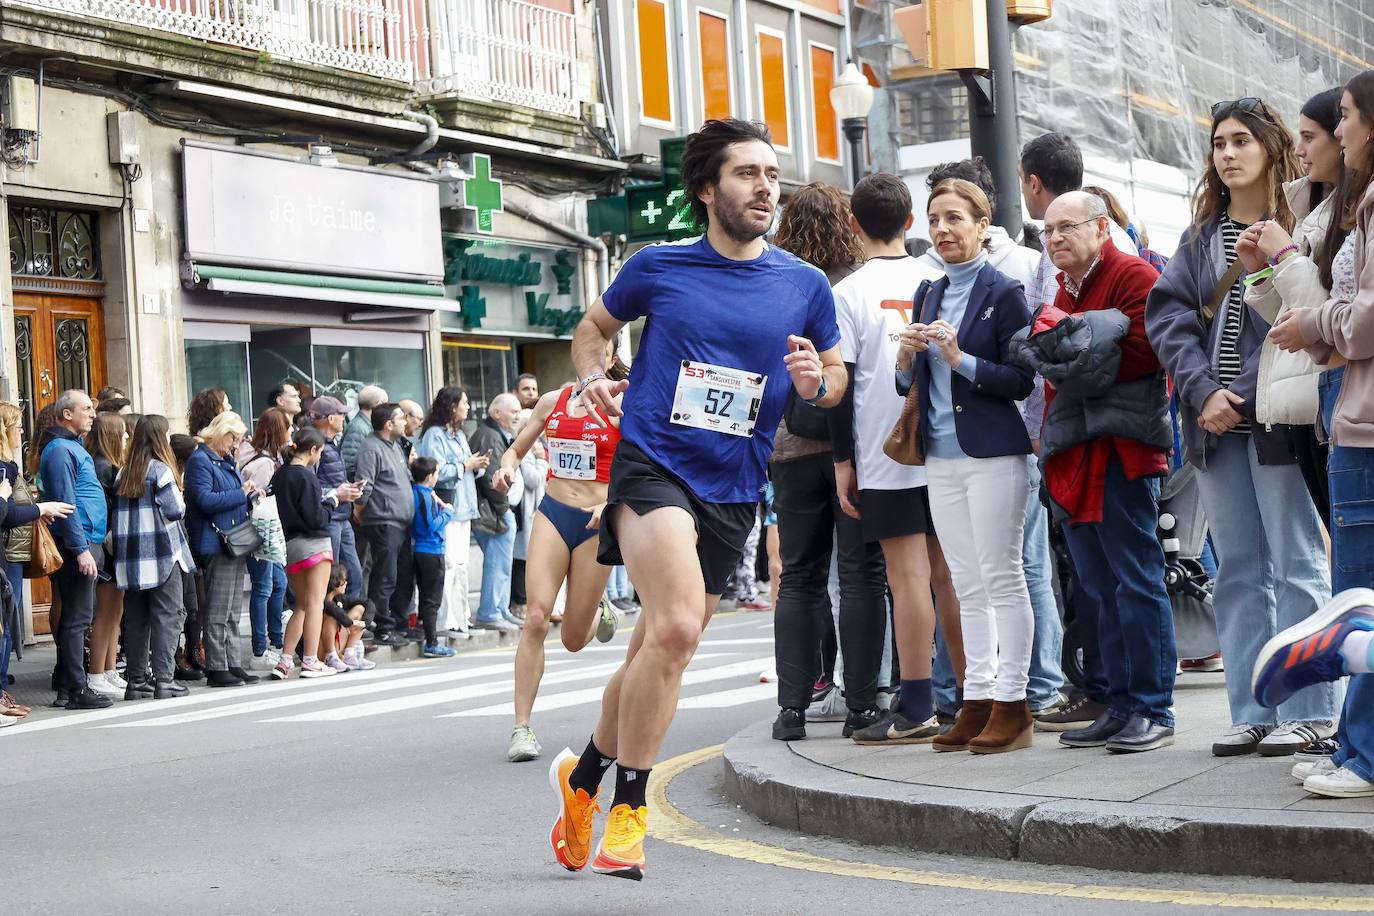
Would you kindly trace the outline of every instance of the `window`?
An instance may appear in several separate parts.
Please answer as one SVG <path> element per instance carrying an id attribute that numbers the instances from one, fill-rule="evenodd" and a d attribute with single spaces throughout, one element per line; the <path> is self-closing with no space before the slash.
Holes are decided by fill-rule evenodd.
<path id="1" fill-rule="evenodd" d="M 249 392 L 249 375 L 248 346 L 246 341 L 237 340 L 185 339 L 185 350 L 188 393 L 192 395 L 206 388 L 218 387 L 225 391 L 233 408 L 250 422 L 255 414 Z"/>
<path id="2" fill-rule="evenodd" d="M 328 394 L 338 398 L 351 407 L 355 404 L 358 391 L 367 384 L 376 384 L 384 388 L 393 402 L 410 399 L 424 406 L 428 405 L 424 350 L 348 345 L 317 345 L 312 346 L 314 375 L 319 387 L 315 394 Z"/>
<path id="3" fill-rule="evenodd" d="M 698 10 L 698 33 L 702 82 L 703 114 L 705 119 L 729 118 L 732 114 L 731 95 L 730 48 L 728 20 L 725 15 L 704 10 Z"/>
<path id="4" fill-rule="evenodd" d="M 639 54 L 640 102 L 642 120 L 660 127 L 672 127 L 673 123 L 669 19 L 667 0 L 635 0 Z"/>
<path id="5" fill-rule="evenodd" d="M 830 92 L 834 84 L 835 72 L 835 50 L 813 42 L 810 46 L 813 130 L 815 141 L 815 155 L 817 159 L 835 162 L 839 161 L 839 126 L 830 99 Z"/>
<path id="6" fill-rule="evenodd" d="M 459 385 L 468 395 L 470 404 L 469 427 L 475 428 L 476 422 L 485 417 L 488 405 L 496 395 L 511 390 L 517 375 L 513 346 L 507 338 L 446 338 L 443 342 L 443 376 L 445 385 Z"/>
<path id="7" fill-rule="evenodd" d="M 789 113 L 785 40 L 783 34 L 760 26 L 756 31 L 759 74 L 759 89 L 764 121 L 771 130 L 775 146 L 781 149 L 790 148 Z"/>

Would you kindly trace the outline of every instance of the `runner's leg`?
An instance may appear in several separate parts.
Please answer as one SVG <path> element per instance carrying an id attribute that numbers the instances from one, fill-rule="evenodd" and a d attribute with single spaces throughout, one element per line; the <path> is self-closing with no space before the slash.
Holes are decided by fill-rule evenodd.
<path id="1" fill-rule="evenodd" d="M 644 641 L 640 649 L 627 665 L 621 691 L 618 725 L 618 760 L 622 766 L 644 771 L 651 767 L 676 710 L 682 674 L 695 652 L 716 596 L 705 596 L 702 572 L 696 551 L 697 532 L 693 517 L 675 505 L 657 509 L 640 516 L 627 507 L 619 506 L 614 519 L 619 543 L 631 578 L 638 583 L 643 605 Z"/>
<path id="2" fill-rule="evenodd" d="M 591 642 L 599 625 L 601 603 L 611 570 L 596 561 L 598 542 L 593 538 L 580 545 L 573 553 L 566 581 L 566 596 L 561 636 L 563 644 L 570 652 L 577 652 Z"/>
<path id="3" fill-rule="evenodd" d="M 549 520 L 538 511 L 534 517 L 528 552 L 526 583 L 528 604 L 526 619 L 517 648 L 515 666 L 515 725 L 528 725 L 545 665 L 545 645 L 550 625 L 550 617 L 560 586 L 568 574 L 569 553 L 562 538 Z"/>

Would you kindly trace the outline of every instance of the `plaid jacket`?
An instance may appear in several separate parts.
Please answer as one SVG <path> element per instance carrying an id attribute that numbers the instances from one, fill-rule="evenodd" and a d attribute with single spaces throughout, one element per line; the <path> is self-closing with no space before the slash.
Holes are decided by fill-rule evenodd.
<path id="1" fill-rule="evenodd" d="M 116 495 L 113 502 L 113 564 L 118 587 L 127 590 L 153 589 L 164 583 L 177 564 L 187 573 L 196 570 L 183 520 L 186 507 L 171 470 L 160 461 L 151 460 L 146 473 L 144 494 L 135 500 Z"/>

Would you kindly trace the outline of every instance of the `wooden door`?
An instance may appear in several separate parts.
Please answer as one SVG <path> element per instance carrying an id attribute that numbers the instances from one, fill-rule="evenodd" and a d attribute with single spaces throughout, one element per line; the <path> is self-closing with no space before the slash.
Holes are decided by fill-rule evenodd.
<path id="1" fill-rule="evenodd" d="M 86 391 L 93 397 L 106 383 L 101 305 L 99 298 L 20 292 L 16 291 L 14 308 L 17 398 L 24 415 L 26 452 L 32 437 L 35 419 L 39 411 L 54 402 L 63 391 L 74 388 Z M 51 592 L 48 579 L 31 580 L 34 633 L 50 633 L 48 612 L 51 602 Z"/>

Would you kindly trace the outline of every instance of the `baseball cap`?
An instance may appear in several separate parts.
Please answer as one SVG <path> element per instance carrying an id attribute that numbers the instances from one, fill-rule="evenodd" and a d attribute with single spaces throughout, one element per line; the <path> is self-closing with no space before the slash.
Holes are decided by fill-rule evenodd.
<path id="1" fill-rule="evenodd" d="M 341 401 L 334 397 L 325 395 L 317 397 L 313 400 L 309 409 L 311 416 L 317 419 L 322 419 L 336 414 L 345 415 L 349 412 L 346 407 Z"/>

